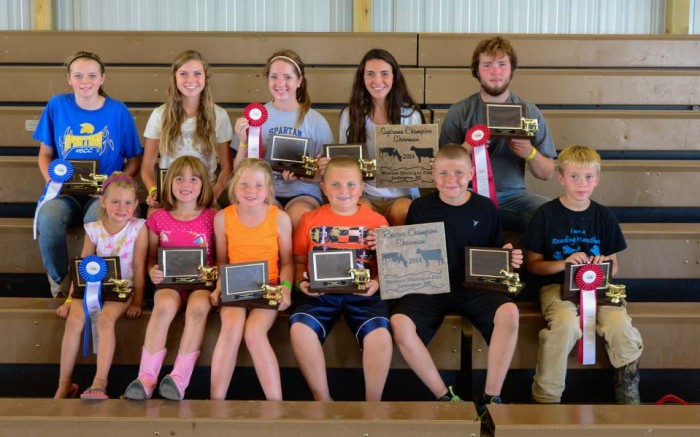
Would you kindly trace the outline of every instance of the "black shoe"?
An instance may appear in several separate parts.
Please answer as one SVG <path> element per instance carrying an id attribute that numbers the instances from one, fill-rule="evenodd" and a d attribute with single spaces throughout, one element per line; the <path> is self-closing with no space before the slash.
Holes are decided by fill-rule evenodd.
<path id="1" fill-rule="evenodd" d="M 459 396 L 454 393 L 453 388 L 454 387 L 450 386 L 449 385 L 447 393 L 439 398 L 438 401 L 443 402 L 463 402 L 463 401 Z"/>
<path id="2" fill-rule="evenodd" d="M 640 404 L 639 382 L 640 378 L 639 373 L 639 359 L 632 362 L 619 368 L 615 369 L 614 388 L 615 399 L 618 404 L 630 404 L 635 405 Z"/>

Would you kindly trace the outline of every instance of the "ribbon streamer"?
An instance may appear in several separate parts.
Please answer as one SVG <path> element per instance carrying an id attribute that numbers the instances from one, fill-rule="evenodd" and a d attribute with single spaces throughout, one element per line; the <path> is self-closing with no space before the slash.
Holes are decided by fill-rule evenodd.
<path id="1" fill-rule="evenodd" d="M 472 187 L 475 192 L 491 199 L 498 209 L 498 202 L 490 159 L 487 149 L 487 145 L 490 137 L 490 131 L 488 127 L 484 125 L 475 125 L 469 129 L 465 137 L 465 141 L 473 147 L 472 157 L 473 157 L 474 172 L 472 180 Z"/>
<path id="2" fill-rule="evenodd" d="M 580 295 L 580 325 L 582 332 L 582 337 L 579 341 L 578 356 L 578 362 L 584 365 L 588 365 L 595 364 L 596 358 L 596 325 L 597 301 L 596 290 L 603 282 L 603 271 L 598 265 L 592 264 L 588 264 L 579 268 L 574 279 L 577 285 L 581 290 Z"/>
<path id="3" fill-rule="evenodd" d="M 248 158 L 263 158 L 262 137 L 262 131 L 261 127 L 267 119 L 268 115 L 267 111 L 263 104 L 256 102 L 246 106 L 243 115 L 249 122 L 248 135 Z"/>
<path id="4" fill-rule="evenodd" d="M 50 180 L 46 185 L 42 194 L 38 200 L 33 222 L 33 237 L 35 241 L 37 238 L 37 222 L 39 210 L 49 201 L 57 197 L 60 193 L 63 184 L 72 178 L 74 171 L 73 165 L 69 161 L 61 159 L 56 159 L 49 164 L 48 173 Z"/>
<path id="5" fill-rule="evenodd" d="M 86 282 L 83 300 L 84 312 L 90 318 L 85 323 L 83 339 L 83 356 L 87 356 L 89 352 L 89 344 L 90 334 L 92 334 L 93 342 L 93 352 L 96 353 L 98 345 L 97 320 L 101 312 L 102 304 L 101 288 L 102 282 L 107 274 L 108 268 L 104 259 L 96 255 L 89 255 L 80 262 L 78 270 L 80 275 Z"/>

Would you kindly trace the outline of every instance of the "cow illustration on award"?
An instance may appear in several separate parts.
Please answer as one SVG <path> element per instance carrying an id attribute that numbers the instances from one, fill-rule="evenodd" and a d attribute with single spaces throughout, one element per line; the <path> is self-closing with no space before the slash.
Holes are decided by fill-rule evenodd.
<path id="1" fill-rule="evenodd" d="M 444 235 L 444 226 L 441 222 L 416 225 L 381 228 L 376 230 L 376 245 L 379 277 L 381 285 L 380 292 L 382 299 L 395 299 L 407 294 L 415 293 L 424 294 L 437 294 L 449 291 L 449 273 L 446 258 L 446 247 Z"/>

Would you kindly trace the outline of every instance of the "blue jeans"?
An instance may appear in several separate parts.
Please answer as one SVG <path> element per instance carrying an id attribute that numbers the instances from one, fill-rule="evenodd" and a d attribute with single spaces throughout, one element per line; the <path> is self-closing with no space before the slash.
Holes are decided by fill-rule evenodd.
<path id="1" fill-rule="evenodd" d="M 81 224 L 96 221 L 98 217 L 99 203 L 96 198 L 85 196 L 75 197 L 64 195 L 47 202 L 40 210 L 37 218 L 38 240 L 44 266 L 49 276 L 57 283 L 61 283 L 68 273 L 68 260 L 66 240 L 66 232 L 68 227 L 77 226 Z"/>
<path id="2" fill-rule="evenodd" d="M 537 209 L 543 204 L 552 199 L 546 197 L 523 190 L 498 191 L 497 194 L 502 225 L 502 229 L 519 232 L 523 232 Z"/>

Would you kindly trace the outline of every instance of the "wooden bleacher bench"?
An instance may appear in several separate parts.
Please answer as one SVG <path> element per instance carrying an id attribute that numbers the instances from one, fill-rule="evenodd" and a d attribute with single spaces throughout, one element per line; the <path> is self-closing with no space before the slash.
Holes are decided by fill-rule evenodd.
<path id="1" fill-rule="evenodd" d="M 644 405 L 490 405 L 488 410 L 495 425 L 494 437 L 551 437 L 574 436 L 626 437 L 639 436 L 691 436 L 700 434 L 700 406 Z"/>
<path id="2" fill-rule="evenodd" d="M 697 339 L 700 335 L 700 303 L 678 302 L 628 302 L 627 309 L 635 327 L 640 331 L 644 345 L 644 350 L 641 360 L 643 369 L 700 369 L 700 351 L 697 347 Z M 528 303 L 519 303 L 520 323 L 518 341 L 510 369 L 535 369 L 539 342 L 538 332 L 546 325 L 537 305 Z M 474 329 L 472 337 L 472 370 L 485 370 L 487 365 L 488 346 L 479 332 Z M 568 369 L 590 369 L 609 368 L 610 364 L 604 349 L 604 341 L 599 337 L 596 343 L 596 365 L 584 366 L 578 363 L 575 347 L 569 357 Z"/>
<path id="3" fill-rule="evenodd" d="M 114 400 L 94 401 L 38 399 L 0 399 L 0 426 L 3 435 L 49 435 L 58 437 L 81 435 L 120 436 L 126 435 L 181 436 L 223 435 L 308 437 L 347 436 L 448 437 L 478 436 L 481 429 L 472 403 L 371 402 L 233 401 L 184 400 L 178 402 L 161 400 L 137 401 Z"/>
<path id="4" fill-rule="evenodd" d="M 0 364 L 58 364 L 60 360 L 60 351 L 65 322 L 55 314 L 55 309 L 63 300 L 46 298 L 2 298 L 0 302 L 0 332 L 11 333 L 0 337 L 0 350 L 4 351 L 0 358 Z M 459 371 L 461 354 L 461 316 L 448 315 L 429 345 L 429 349 L 439 369 Z M 113 364 L 125 364 L 138 365 L 146 328 L 151 312 L 146 310 L 141 317 L 134 320 L 120 319 L 116 326 L 116 347 Z M 339 321 L 326 340 L 324 348 L 328 368 L 362 368 L 362 356 L 353 335 L 344 323 Z M 289 342 L 288 315 L 280 315 L 277 322 L 270 331 L 269 337 L 281 367 L 297 367 Z M 220 319 L 218 313 L 211 313 L 208 322 L 198 365 L 207 366 L 211 364 L 211 357 L 220 329 Z M 179 314 L 172 323 L 168 336 L 166 364 L 173 364 L 184 325 L 184 314 Z M 252 367 L 252 360 L 242 342 L 237 366 Z M 395 349 L 392 361 L 392 368 L 407 369 L 399 351 Z M 93 364 L 95 360 L 94 354 L 86 358 L 79 356 L 77 364 Z"/>

